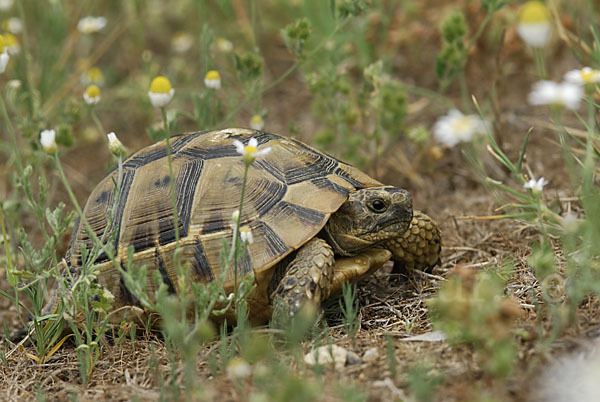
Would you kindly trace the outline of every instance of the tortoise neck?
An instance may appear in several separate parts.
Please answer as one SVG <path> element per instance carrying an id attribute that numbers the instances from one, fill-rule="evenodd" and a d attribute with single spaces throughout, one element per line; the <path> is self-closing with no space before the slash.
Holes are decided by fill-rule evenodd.
<path id="1" fill-rule="evenodd" d="M 343 256 L 353 256 L 357 254 L 348 251 L 341 247 L 341 246 L 336 239 L 330 232 L 330 226 L 328 222 L 324 227 L 319 236 L 323 238 L 333 249 L 335 254 Z"/>

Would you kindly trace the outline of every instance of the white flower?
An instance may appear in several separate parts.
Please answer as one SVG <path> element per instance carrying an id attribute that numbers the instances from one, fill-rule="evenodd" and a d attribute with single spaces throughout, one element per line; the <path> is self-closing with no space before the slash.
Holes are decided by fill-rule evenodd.
<path id="1" fill-rule="evenodd" d="M 471 141 L 474 135 L 485 133 L 488 124 L 476 115 L 466 115 L 455 109 L 450 111 L 447 115 L 440 118 L 435 124 L 433 128 L 434 137 L 441 143 L 450 147 L 454 146 L 460 142 L 466 142 Z"/>
<path id="2" fill-rule="evenodd" d="M 534 193 L 540 193 L 543 191 L 543 187 L 549 182 L 543 177 L 542 176 L 539 180 L 535 180 L 534 177 L 524 184 L 524 188 L 526 189 L 530 189 Z"/>
<path id="3" fill-rule="evenodd" d="M 14 2 L 14 0 L 0 0 L 0 9 L 1 11 L 5 11 L 9 10 L 12 6 Z"/>
<path id="4" fill-rule="evenodd" d="M 107 134 L 108 142 L 108 146 L 109 150 L 112 154 L 116 156 L 120 156 L 124 151 L 124 149 L 123 145 L 120 141 L 116 136 L 117 135 L 113 132 Z"/>
<path id="5" fill-rule="evenodd" d="M 534 48 L 543 48 L 548 42 L 552 32 L 552 28 L 550 23 L 548 11 L 545 5 L 539 1 L 527 1 L 521 8 L 519 14 L 519 23 L 517 27 L 517 31 L 525 43 Z"/>
<path id="6" fill-rule="evenodd" d="M 14 79 L 7 82 L 7 87 L 14 90 L 20 88 L 22 84 L 20 80 Z"/>
<path id="7" fill-rule="evenodd" d="M 79 31 L 84 34 L 90 34 L 98 32 L 103 29 L 106 25 L 107 21 L 105 17 L 96 17 L 88 16 L 79 20 L 77 27 Z"/>
<path id="8" fill-rule="evenodd" d="M 569 211 L 566 215 L 562 217 L 562 221 L 561 224 L 564 230 L 568 233 L 576 233 L 579 227 L 579 222 L 576 214 L 571 211 Z"/>
<path id="9" fill-rule="evenodd" d="M 271 151 L 271 147 L 266 147 L 259 151 L 257 148 L 258 146 L 258 141 L 253 137 L 248 141 L 248 145 L 244 145 L 240 140 L 234 140 L 233 143 L 236 148 L 236 151 L 243 156 L 246 163 L 252 163 L 256 158 L 261 157 L 267 154 Z"/>
<path id="10" fill-rule="evenodd" d="M 253 115 L 250 121 L 250 127 L 255 130 L 262 130 L 264 127 L 264 121 L 261 115 L 258 114 L 254 114 L 256 115 Z"/>
<path id="11" fill-rule="evenodd" d="M 8 52 L 8 48 L 4 48 L 4 49 L 0 55 L 0 74 L 5 72 L 7 66 L 10 58 Z"/>
<path id="12" fill-rule="evenodd" d="M 171 85 L 170 81 L 164 76 L 158 76 L 153 79 L 148 94 L 150 99 L 153 106 L 157 108 L 162 108 L 169 104 L 172 99 L 174 95 L 174 90 Z"/>
<path id="13" fill-rule="evenodd" d="M 4 30 L 9 32 L 13 34 L 20 34 L 22 31 L 22 23 L 20 19 L 16 17 L 12 17 L 7 19 L 3 22 L 2 27 Z"/>
<path id="14" fill-rule="evenodd" d="M 232 212 L 232 220 L 234 224 L 240 223 L 239 222 L 239 216 L 240 218 L 239 210 L 237 209 Z"/>
<path id="15" fill-rule="evenodd" d="M 89 105 L 93 105 L 98 103 L 101 99 L 100 94 L 100 90 L 98 86 L 94 85 L 89 85 L 86 89 L 83 95 L 83 98 L 85 102 Z"/>
<path id="16" fill-rule="evenodd" d="M 573 84 L 582 85 L 596 83 L 600 82 L 600 71 L 593 69 L 589 67 L 584 67 L 580 70 L 572 70 L 566 73 L 564 77 L 566 81 Z"/>
<path id="17" fill-rule="evenodd" d="M 254 240 L 253 239 L 252 233 L 249 227 L 246 226 L 239 229 L 240 237 L 243 242 L 247 244 L 252 244 Z"/>
<path id="18" fill-rule="evenodd" d="M 251 374 L 251 366 L 244 360 L 238 357 L 234 357 L 236 358 L 231 359 L 227 365 L 226 370 L 228 377 L 232 379 L 243 379 L 247 377 Z"/>
<path id="19" fill-rule="evenodd" d="M 191 35 L 185 32 L 177 32 L 172 36 L 171 44 L 174 50 L 179 53 L 184 53 L 190 49 L 193 43 L 193 39 Z"/>
<path id="20" fill-rule="evenodd" d="M 204 81 L 206 87 L 213 89 L 220 89 L 221 87 L 221 81 L 219 72 L 215 70 L 211 70 L 206 73 Z"/>
<path id="21" fill-rule="evenodd" d="M 232 51 L 233 50 L 233 46 L 232 42 L 224 38 L 219 38 L 216 40 L 217 46 L 217 47 L 220 51 L 224 53 L 228 53 Z"/>
<path id="22" fill-rule="evenodd" d="M 559 83 L 543 80 L 535 83 L 531 92 L 528 96 L 528 102 L 533 105 L 556 105 L 563 106 L 572 110 L 577 109 L 584 94 L 581 86 L 567 82 L 563 83 Z"/>
<path id="23" fill-rule="evenodd" d="M 40 134 L 40 142 L 43 148 L 46 153 L 51 154 L 55 152 L 56 148 L 56 143 L 55 141 L 56 133 L 54 129 L 50 129 L 52 130 L 43 130 Z"/>
<path id="24" fill-rule="evenodd" d="M 17 38 L 12 34 L 10 33 L 6 33 L 3 35 L 3 44 L 4 48 L 8 50 L 9 55 L 15 55 L 19 53 L 20 51 L 20 45 Z"/>
<path id="25" fill-rule="evenodd" d="M 80 79 L 82 84 L 86 86 L 93 84 L 100 86 L 104 85 L 104 77 L 102 71 L 97 67 L 91 67 L 86 71 L 82 74 Z"/>

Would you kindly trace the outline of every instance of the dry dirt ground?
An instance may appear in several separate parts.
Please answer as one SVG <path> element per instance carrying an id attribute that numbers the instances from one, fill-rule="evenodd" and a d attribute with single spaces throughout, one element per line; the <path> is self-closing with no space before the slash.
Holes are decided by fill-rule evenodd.
<path id="1" fill-rule="evenodd" d="M 370 348 L 376 347 L 379 355 L 375 360 L 325 370 L 326 384 L 337 382 L 354 383 L 374 401 L 404 400 L 407 394 L 407 369 L 424 360 L 444 379 L 433 399 L 443 401 L 471 400 L 482 389 L 498 400 L 523 401 L 535 397 L 537 372 L 561 354 L 578 346 L 598 330 L 600 307 L 597 300 L 591 299 L 582 307 L 580 322 L 548 350 L 540 351 L 533 339 L 520 341 L 515 374 L 501 384 L 484 377 L 469 347 L 452 347 L 444 342 L 402 341 L 406 337 L 431 331 L 426 302 L 456 266 L 478 269 L 498 267 L 506 257 L 513 261 L 514 273 L 506 289 L 522 307 L 522 315 L 514 325 L 532 333 L 536 318 L 529 291 L 539 292 L 539 286 L 527 261 L 537 234 L 512 220 L 481 220 L 472 217 L 493 215 L 502 201 L 494 197 L 482 184 L 458 149 L 449 150 L 437 161 L 404 163 L 397 156 L 407 153 L 407 145 L 400 143 L 391 149 L 382 165 L 374 174 L 384 182 L 408 188 L 413 194 L 415 205 L 436 219 L 443 233 L 444 246 L 441 265 L 429 275 L 414 275 L 401 279 L 391 277 L 388 269 L 361 282 L 359 288 L 361 328 L 354 343 L 343 333 L 339 311 L 327 314 L 330 340 L 361 356 Z M 159 376 L 150 367 L 151 355 L 157 359 L 159 372 L 166 373 L 171 369 L 165 344 L 158 336 L 140 336 L 135 343 L 125 342 L 122 347 L 105 350 L 87 385 L 80 384 L 77 359 L 73 344 L 66 343 L 46 364 L 38 364 L 25 357 L 26 348 L 13 354 L 6 365 L 0 363 L 0 400 L 34 399 L 41 392 L 50 400 L 66 400 L 74 391 L 80 400 L 155 400 L 159 398 Z M 503 62 L 511 64 L 502 80 L 502 90 L 497 137 L 508 155 L 514 159 L 518 154 L 523 136 L 536 119 L 547 121 L 547 116 L 524 104 L 532 79 L 530 58 L 513 54 L 523 50 L 509 40 Z M 298 111 L 307 110 L 309 97 L 297 77 L 292 77 L 264 98 L 270 112 L 267 130 L 284 134 L 291 120 L 299 122 L 301 138 L 308 139 L 314 127 L 307 113 L 298 115 Z M 571 188 L 563 168 L 559 151 L 551 141 L 554 137 L 549 130 L 535 129 L 527 156 L 529 167 L 549 180 L 547 195 L 567 208 Z M 103 173 L 105 162 L 94 158 L 97 143 L 67 153 L 64 158 L 68 173 L 82 202 Z M 432 33 L 423 36 L 424 47 L 420 52 L 402 56 L 402 45 L 398 50 L 397 75 L 412 83 L 434 89 L 433 74 L 421 76 L 414 65 L 431 65 L 439 38 Z M 207 356 L 216 345 L 216 341 L 206 345 L 198 357 L 199 378 L 206 384 L 206 400 L 248 400 L 247 389 L 237 387 L 223 374 L 213 377 L 208 367 Z M 473 92 L 480 95 L 489 90 L 489 77 L 496 77 L 494 61 L 484 57 L 486 50 L 482 43 L 473 58 L 479 62 L 469 64 L 468 75 Z M 559 77 L 576 63 L 563 48 L 551 56 L 554 62 L 549 74 Z M 410 114 L 411 123 L 421 122 L 430 128 L 437 116 L 427 106 L 418 104 L 419 99 L 411 96 L 411 101 L 419 112 Z M 280 58 L 281 48 L 266 48 L 267 64 L 272 70 L 267 73 L 277 76 L 290 62 Z M 14 309 L 8 300 L 0 297 L 0 317 L 12 330 L 18 327 Z M 494 179 L 511 183 L 507 173 L 490 157 L 483 160 L 488 172 Z M 397 374 L 393 381 L 386 355 L 387 338 L 393 343 Z M 148 138 L 123 134 L 123 141 L 135 150 L 148 142 Z M 326 385 L 320 400 L 338 400 L 333 387 Z M 4 269 L 0 268 L 0 287 L 7 289 Z M 13 346 L 6 340 L 0 340 L 5 351 Z M 247 116 L 240 116 L 238 123 L 247 122 Z M 409 332 L 406 322 L 412 322 Z M 307 342 L 305 352 L 312 346 Z"/>

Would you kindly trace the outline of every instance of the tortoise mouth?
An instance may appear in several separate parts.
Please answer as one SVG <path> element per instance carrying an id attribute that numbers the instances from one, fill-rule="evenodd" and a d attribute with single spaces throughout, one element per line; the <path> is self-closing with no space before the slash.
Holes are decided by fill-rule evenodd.
<path id="1" fill-rule="evenodd" d="M 386 234 L 390 237 L 400 236 L 409 229 L 412 218 L 412 212 L 406 216 L 399 219 L 396 216 L 396 219 L 385 222 L 380 222 L 377 226 L 376 233 Z"/>
<path id="2" fill-rule="evenodd" d="M 392 214 L 386 218 L 380 220 L 377 224 L 375 228 L 375 232 L 393 233 L 397 235 L 403 234 L 409 227 L 412 220 L 413 211 L 411 206 L 397 206 L 394 214 Z"/>

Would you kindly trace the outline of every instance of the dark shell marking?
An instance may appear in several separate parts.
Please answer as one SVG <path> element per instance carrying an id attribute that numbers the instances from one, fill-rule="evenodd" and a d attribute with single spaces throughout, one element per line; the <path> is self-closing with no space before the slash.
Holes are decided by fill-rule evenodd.
<path id="1" fill-rule="evenodd" d="M 234 139 L 247 143 L 251 137 L 257 138 L 259 148 L 270 146 L 272 151 L 249 167 L 241 226 L 249 225 L 255 241 L 239 264 L 242 274 L 254 270 L 257 276 L 300 247 L 319 232 L 331 214 L 336 211 L 354 189 L 381 185 L 365 174 L 296 140 L 254 130 L 230 129 L 182 135 L 171 139 L 172 161 L 182 262 L 190 264 L 192 280 L 206 282 L 218 277 L 222 239 L 230 240 L 232 235 L 231 215 L 238 206 L 244 170 L 244 165 L 233 144 Z M 134 263 L 158 270 L 170 293 L 178 290 L 173 261 L 175 245 L 175 225 L 172 213 L 172 199 L 165 141 L 143 149 L 129 157 L 123 164 L 123 174 L 113 227 L 108 229 L 114 232 L 114 246 L 119 261 L 126 260 L 129 245 L 134 248 Z M 115 199 L 114 185 L 117 181 L 117 171 L 113 170 L 94 189 L 85 206 L 84 214 L 97 237 L 101 237 L 107 228 L 109 215 Z M 118 293 L 132 305 L 140 302 L 126 290 L 120 274 L 104 253 L 95 263 L 101 263 L 99 281 L 114 294 Z M 77 222 L 67 260 L 72 267 L 81 266 L 81 246 L 91 247 L 91 242 L 81 224 Z M 146 290 L 151 291 L 157 286 L 150 274 Z M 227 272 L 229 284 L 233 279 L 234 272 Z"/>

